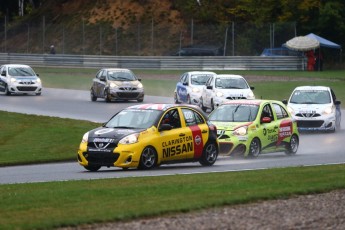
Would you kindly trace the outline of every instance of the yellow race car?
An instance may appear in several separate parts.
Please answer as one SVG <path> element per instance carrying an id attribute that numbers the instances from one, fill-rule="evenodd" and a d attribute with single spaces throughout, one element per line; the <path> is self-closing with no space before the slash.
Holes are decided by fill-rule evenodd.
<path id="1" fill-rule="evenodd" d="M 90 171 L 98 171 L 102 166 L 111 167 L 120 167 L 124 169 L 132 168 L 149 169 L 165 163 L 193 161 L 199 161 L 201 165 L 210 166 L 214 164 L 217 158 L 219 148 L 218 144 L 216 127 L 209 122 L 207 116 L 196 106 L 168 104 L 143 104 L 129 107 L 117 113 L 106 123 L 101 127 L 95 129 L 85 133 L 80 144 L 78 152 L 78 163 Z"/>
<path id="2" fill-rule="evenodd" d="M 296 154 L 299 144 L 299 134 L 296 121 L 292 118 L 286 107 L 282 102 L 273 100 L 233 100 L 224 103 L 213 111 L 209 116 L 210 121 L 217 126 L 219 144 L 220 146 L 220 154 L 227 155 L 237 155 L 257 157 L 261 153 L 276 152 L 285 151 L 286 154 Z"/>

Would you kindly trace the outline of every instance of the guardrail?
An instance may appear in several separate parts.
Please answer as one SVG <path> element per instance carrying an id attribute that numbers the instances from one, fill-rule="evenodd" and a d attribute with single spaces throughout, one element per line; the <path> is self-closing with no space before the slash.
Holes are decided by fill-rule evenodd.
<path id="1" fill-rule="evenodd" d="M 28 54 L 6 53 L 0 53 L 0 64 L 13 64 L 17 63 L 35 66 L 60 67 L 74 67 L 97 68 L 109 67 L 135 69 L 158 69 L 162 70 L 177 69 L 184 69 L 189 70 L 193 69 L 204 70 L 305 70 L 305 63 L 303 57 L 289 56 L 277 56 L 273 57 L 251 56 L 207 56 L 200 57 L 192 56 L 120 56 L 75 55 Z"/>

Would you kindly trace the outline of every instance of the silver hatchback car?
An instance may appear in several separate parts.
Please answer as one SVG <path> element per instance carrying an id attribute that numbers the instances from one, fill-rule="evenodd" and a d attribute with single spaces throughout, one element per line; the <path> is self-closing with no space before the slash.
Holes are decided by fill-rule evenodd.
<path id="1" fill-rule="evenodd" d="M 107 103 L 114 100 L 135 100 L 139 102 L 143 102 L 144 98 L 144 88 L 141 82 L 141 79 L 137 78 L 133 72 L 129 69 L 115 68 L 106 68 L 98 71 L 93 81 L 90 91 L 91 101 L 95 101 L 99 98 L 104 98 Z"/>
<path id="2" fill-rule="evenodd" d="M 0 66 L 0 92 L 7 95 L 16 94 L 30 94 L 41 95 L 42 91 L 42 85 L 41 80 L 31 67 L 27 65 L 17 64 L 8 64 Z"/>

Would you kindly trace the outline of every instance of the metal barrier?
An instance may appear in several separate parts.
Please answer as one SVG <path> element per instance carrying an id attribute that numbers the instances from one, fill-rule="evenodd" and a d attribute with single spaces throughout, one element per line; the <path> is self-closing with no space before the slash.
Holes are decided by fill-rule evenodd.
<path id="1" fill-rule="evenodd" d="M 303 57 L 289 56 L 276 56 L 272 57 L 252 56 L 205 56 L 201 57 L 181 56 L 108 56 L 86 55 L 34 54 L 0 53 L 0 64 L 25 64 L 34 66 L 51 67 L 74 67 L 97 68 L 112 67 L 117 68 L 140 69 L 145 69 L 176 70 L 181 69 L 190 70 L 194 69 L 203 70 L 304 70 L 305 63 Z"/>

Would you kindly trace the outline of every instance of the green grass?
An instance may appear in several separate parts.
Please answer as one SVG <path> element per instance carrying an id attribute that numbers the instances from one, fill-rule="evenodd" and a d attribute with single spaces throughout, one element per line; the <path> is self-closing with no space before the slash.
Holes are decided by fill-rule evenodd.
<path id="1" fill-rule="evenodd" d="M 340 70 L 338 71 L 325 71 L 319 72 L 297 71 L 214 71 L 217 73 L 222 73 L 239 74 L 249 79 L 252 76 L 262 76 L 263 79 L 267 78 L 270 80 L 264 81 L 252 81 L 248 80 L 250 85 L 255 87 L 254 93 L 257 98 L 274 99 L 278 100 L 287 99 L 295 87 L 302 85 L 323 85 L 333 87 L 338 99 L 343 102 L 342 107 L 345 107 L 345 94 L 341 93 L 345 91 L 345 71 Z M 38 67 L 34 70 L 39 73 L 45 87 L 54 88 L 62 88 L 88 90 L 90 89 L 92 80 L 98 70 L 93 68 L 46 68 Z M 145 88 L 146 95 L 163 96 L 172 97 L 177 82 L 181 74 L 188 70 L 134 70 L 134 73 L 140 78 L 142 78 L 142 82 Z M 166 77 L 168 75 L 171 77 Z"/>
<path id="2" fill-rule="evenodd" d="M 0 185 L 0 229 L 43 229 L 66 226 L 75 226 L 88 223 L 124 220 L 180 212 L 187 212 L 195 210 L 226 205 L 240 204 L 272 199 L 285 199 L 295 195 L 320 193 L 345 188 L 345 164 L 338 165 L 311 167 L 298 167 L 238 172 L 214 173 L 204 174 L 130 178 L 96 180 L 5 185 Z"/>
<path id="3" fill-rule="evenodd" d="M 76 155 L 79 144 L 84 133 L 100 125 L 100 124 L 84 121 L 78 121 L 70 119 L 62 119 L 44 116 L 28 115 L 6 112 L 0 111 L 0 121 L 7 121 L 0 124 L 1 128 L 0 137 L 0 166 L 9 165 L 47 162 L 58 161 L 72 160 L 76 159 Z"/>

